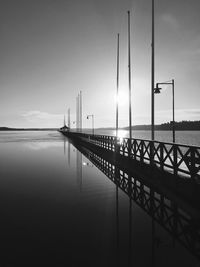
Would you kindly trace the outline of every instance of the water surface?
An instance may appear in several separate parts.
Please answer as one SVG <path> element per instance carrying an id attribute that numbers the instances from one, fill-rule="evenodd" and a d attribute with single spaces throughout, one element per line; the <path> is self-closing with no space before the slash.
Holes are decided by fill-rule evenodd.
<path id="1" fill-rule="evenodd" d="M 151 266 L 194 266 L 200 266 L 200 261 L 181 245 L 135 203 L 105 175 L 87 158 L 80 153 L 61 133 L 53 132 L 0 132 L 0 194 L 1 198 L 0 207 L 1 214 L 0 227 L 0 245 L 1 249 L 0 266 L 106 266 L 138 266 L 142 267 Z"/>

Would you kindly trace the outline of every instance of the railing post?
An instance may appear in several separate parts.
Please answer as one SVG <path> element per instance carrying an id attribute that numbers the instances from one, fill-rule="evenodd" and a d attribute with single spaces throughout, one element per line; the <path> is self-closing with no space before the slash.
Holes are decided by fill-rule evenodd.
<path id="1" fill-rule="evenodd" d="M 194 182 L 195 177 L 196 173 L 195 162 L 195 148 L 190 147 L 192 148 L 190 148 L 191 152 L 191 160 L 190 158 L 191 162 L 190 169 L 192 182 Z"/>
<path id="2" fill-rule="evenodd" d="M 128 156 L 130 160 L 131 158 L 131 139 L 129 137 L 128 142 Z"/>
<path id="3" fill-rule="evenodd" d="M 160 168 L 163 172 L 164 168 L 164 144 L 162 143 L 160 143 Z"/>
<path id="4" fill-rule="evenodd" d="M 174 144 L 173 147 L 173 166 L 174 170 L 173 171 L 174 175 L 177 175 L 178 174 L 178 170 L 177 161 L 178 163 L 177 158 L 177 145 Z"/>
<path id="5" fill-rule="evenodd" d="M 154 162 L 154 141 L 150 141 L 150 165 L 153 166 Z"/>
<path id="6" fill-rule="evenodd" d="M 178 149 L 177 145 L 173 144 L 173 173 L 175 177 L 175 186 L 176 190 L 178 186 L 178 152 L 177 154 Z"/>
<path id="7" fill-rule="evenodd" d="M 143 152 L 144 148 L 144 142 L 142 139 L 140 142 L 141 146 L 140 153 L 140 162 L 143 163 L 144 161 L 144 150 Z"/>
<path id="8" fill-rule="evenodd" d="M 136 145 L 137 141 L 135 140 L 134 139 L 133 152 L 133 156 L 136 161 Z"/>

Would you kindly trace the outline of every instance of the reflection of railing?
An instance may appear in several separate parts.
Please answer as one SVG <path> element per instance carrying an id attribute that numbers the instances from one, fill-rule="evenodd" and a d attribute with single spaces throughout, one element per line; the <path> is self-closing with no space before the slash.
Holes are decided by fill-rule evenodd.
<path id="1" fill-rule="evenodd" d="M 66 135 L 70 135 L 74 137 L 84 141 L 101 147 L 105 149 L 130 158 L 149 165 L 156 166 L 162 170 L 168 171 L 176 175 L 182 175 L 185 177 L 194 179 L 199 178 L 200 166 L 200 147 L 178 144 L 147 140 L 140 139 L 118 138 L 111 136 L 99 135 L 95 135 L 76 133 L 66 133 Z"/>
<path id="2" fill-rule="evenodd" d="M 82 153 L 111 180 L 131 198 L 136 203 L 157 222 L 166 230 L 177 240 L 193 254 L 200 259 L 200 228 L 198 223 L 188 214 L 184 210 L 180 208 L 168 198 L 162 194 L 157 192 L 151 188 L 145 185 L 135 178 L 129 174 L 119 169 L 114 165 L 87 149 L 80 149 Z"/>

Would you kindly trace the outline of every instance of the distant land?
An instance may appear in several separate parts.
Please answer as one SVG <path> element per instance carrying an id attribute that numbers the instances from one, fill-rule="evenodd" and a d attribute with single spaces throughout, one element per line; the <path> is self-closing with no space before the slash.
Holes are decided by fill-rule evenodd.
<path id="1" fill-rule="evenodd" d="M 200 131 L 200 121 L 182 121 L 178 122 L 175 122 L 175 130 L 178 131 Z M 168 122 L 166 123 L 155 125 L 155 130 L 166 131 L 171 131 L 172 129 L 173 124 L 172 122 Z M 134 125 L 136 126 L 132 126 L 132 130 L 151 130 L 151 125 Z M 116 128 L 112 127 L 113 128 L 109 127 L 111 128 L 100 128 L 103 129 L 108 129 L 113 130 Z M 127 130 L 130 128 L 128 127 L 124 127 L 119 129 L 123 129 Z"/>
<path id="2" fill-rule="evenodd" d="M 4 127 L 0 127 L 0 131 L 54 131 L 59 129 L 57 128 L 16 128 Z"/>
<path id="3" fill-rule="evenodd" d="M 175 130 L 178 131 L 200 131 L 200 121 L 182 121 L 178 122 L 175 122 Z M 0 127 L 0 131 L 55 131 L 59 129 L 57 128 L 16 128 L 4 127 Z M 168 122 L 166 123 L 155 125 L 155 130 L 166 131 L 171 131 L 173 126 L 172 122 Z M 132 130 L 151 130 L 151 125 L 134 125 L 136 126 L 132 126 Z M 103 127 L 99 128 L 95 128 L 98 129 L 111 130 L 115 130 L 115 127 Z M 128 130 L 130 128 L 128 127 L 120 127 L 120 129 Z M 85 129 L 83 130 L 89 130 L 89 128 Z"/>
<path id="4" fill-rule="evenodd" d="M 178 131 L 200 131 L 200 121 L 181 121 L 179 122 L 175 122 L 175 130 Z M 165 131 L 170 130 L 171 132 L 173 125 L 172 120 L 171 122 L 163 123 L 164 124 L 155 125 L 155 130 L 163 130 Z M 151 130 L 151 125 L 137 125 L 132 127 L 133 130 Z M 128 127 L 123 128 L 126 129 L 128 129 Z"/>

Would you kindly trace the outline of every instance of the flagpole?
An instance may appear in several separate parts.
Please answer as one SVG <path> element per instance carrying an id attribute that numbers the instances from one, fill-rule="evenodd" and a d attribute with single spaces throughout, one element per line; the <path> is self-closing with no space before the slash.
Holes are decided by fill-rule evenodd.
<path id="1" fill-rule="evenodd" d="M 154 88 L 155 80 L 154 82 L 155 76 L 155 40 L 154 27 L 155 29 L 154 20 L 154 0 L 152 0 L 152 42 L 151 46 L 152 50 L 151 57 L 152 57 L 151 62 L 152 63 L 151 68 L 151 138 L 153 141 L 155 137 L 154 134 L 154 130 L 155 132 L 154 126 L 155 122 L 154 121 Z"/>
<path id="2" fill-rule="evenodd" d="M 116 100 L 116 135 L 118 138 L 118 113 L 119 97 L 119 34 L 118 32 L 117 39 L 117 85 Z"/>
<path id="3" fill-rule="evenodd" d="M 68 124 L 69 130 L 71 126 L 70 123 L 70 108 L 68 108 Z"/>
<path id="4" fill-rule="evenodd" d="M 130 11 L 128 11 L 128 68 L 129 72 L 128 70 L 129 84 L 129 138 L 132 139 L 132 122 L 131 101 L 131 59 L 130 42 Z"/>
<path id="5" fill-rule="evenodd" d="M 80 91 L 80 130 L 82 133 L 82 91 Z"/>

